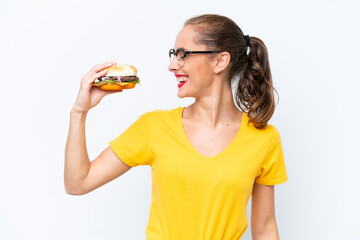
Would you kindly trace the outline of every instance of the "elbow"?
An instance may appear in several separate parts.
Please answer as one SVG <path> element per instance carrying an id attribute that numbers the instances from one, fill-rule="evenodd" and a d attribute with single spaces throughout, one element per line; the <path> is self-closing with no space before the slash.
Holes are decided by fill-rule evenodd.
<path id="1" fill-rule="evenodd" d="M 252 239 L 255 240 L 271 239 L 272 240 L 279 240 L 279 235 L 277 227 L 276 220 L 274 219 L 270 221 L 268 221 L 264 224 L 260 224 L 253 226 L 252 227 Z"/>
<path id="2" fill-rule="evenodd" d="M 64 185 L 65 191 L 68 195 L 83 195 L 87 193 L 82 187 L 81 189 L 81 186 L 68 183 L 65 181 Z"/>
<path id="3" fill-rule="evenodd" d="M 82 195 L 86 194 L 84 193 L 83 192 L 71 189 L 69 189 L 65 188 L 65 192 L 69 195 L 77 196 Z"/>

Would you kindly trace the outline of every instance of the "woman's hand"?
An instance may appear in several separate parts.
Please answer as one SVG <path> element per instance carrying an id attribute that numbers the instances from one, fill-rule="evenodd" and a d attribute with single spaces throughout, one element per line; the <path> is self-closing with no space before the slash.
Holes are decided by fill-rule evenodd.
<path id="1" fill-rule="evenodd" d="M 115 91 L 111 91 L 101 90 L 100 88 L 92 86 L 93 82 L 98 78 L 106 75 L 108 68 L 117 63 L 115 62 L 104 62 L 106 63 L 101 63 L 94 66 L 89 72 L 82 76 L 80 89 L 75 103 L 72 109 L 77 112 L 84 113 L 88 112 L 92 108 L 96 106 L 101 100 L 105 96 L 112 93 L 121 92 L 122 90 Z"/>

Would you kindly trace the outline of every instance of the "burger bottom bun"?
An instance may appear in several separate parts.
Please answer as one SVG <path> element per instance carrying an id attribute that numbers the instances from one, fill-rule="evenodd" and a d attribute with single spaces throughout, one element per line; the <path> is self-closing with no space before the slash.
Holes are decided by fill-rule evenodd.
<path id="1" fill-rule="evenodd" d="M 135 87 L 135 83 L 129 82 L 131 83 L 127 83 L 127 84 L 122 86 L 118 84 L 105 84 L 101 86 L 98 87 L 103 90 L 107 90 L 110 91 L 115 90 L 130 89 Z"/>

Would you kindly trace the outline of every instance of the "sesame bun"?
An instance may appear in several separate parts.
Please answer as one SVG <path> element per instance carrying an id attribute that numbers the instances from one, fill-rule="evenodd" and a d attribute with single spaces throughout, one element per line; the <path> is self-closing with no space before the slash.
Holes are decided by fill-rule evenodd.
<path id="1" fill-rule="evenodd" d="M 114 90 L 131 89 L 135 87 L 136 85 L 140 83 L 139 78 L 135 75 L 137 75 L 137 70 L 134 66 L 130 65 L 115 65 L 109 68 L 108 69 L 106 75 L 99 78 L 93 83 L 93 86 L 96 86 L 103 90 L 110 90 L 108 91 Z"/>
<path id="2" fill-rule="evenodd" d="M 115 65 L 109 68 L 108 67 L 108 71 L 106 75 L 107 76 L 136 76 L 137 74 L 137 70 L 134 66 L 130 65 Z"/>

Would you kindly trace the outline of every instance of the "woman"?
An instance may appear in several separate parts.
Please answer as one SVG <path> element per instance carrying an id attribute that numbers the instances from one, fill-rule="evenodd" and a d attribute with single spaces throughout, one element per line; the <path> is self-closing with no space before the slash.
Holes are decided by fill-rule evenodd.
<path id="1" fill-rule="evenodd" d="M 146 229 L 147 239 L 240 239 L 247 228 L 246 206 L 249 198 L 252 193 L 251 227 L 253 239 L 279 239 L 274 208 L 274 185 L 287 181 L 287 176 L 279 133 L 275 127 L 267 123 L 273 114 L 275 108 L 272 82 L 267 53 L 265 46 L 261 40 L 255 37 L 244 36 L 239 27 L 231 20 L 223 16 L 215 15 L 202 15 L 187 20 L 177 37 L 174 48 L 169 53 L 171 60 L 168 68 L 175 76 L 178 82 L 178 94 L 179 98 L 194 97 L 196 101 L 189 106 L 166 110 L 158 110 L 145 113 L 126 130 L 110 143 L 108 147 L 91 163 L 88 158 L 85 140 L 85 120 L 88 111 L 99 103 L 102 97 L 109 93 L 91 87 L 92 82 L 97 78 L 106 74 L 106 69 L 114 63 L 98 64 L 83 77 L 78 97 L 72 111 L 65 160 L 65 191 L 70 194 L 85 194 L 122 175 L 132 167 L 140 165 L 150 165 L 152 169 L 152 200 L 148 225 Z M 231 81 L 237 84 L 235 98 L 232 92 Z"/>

